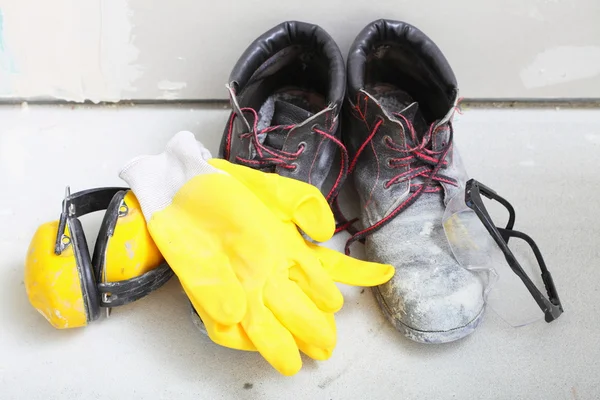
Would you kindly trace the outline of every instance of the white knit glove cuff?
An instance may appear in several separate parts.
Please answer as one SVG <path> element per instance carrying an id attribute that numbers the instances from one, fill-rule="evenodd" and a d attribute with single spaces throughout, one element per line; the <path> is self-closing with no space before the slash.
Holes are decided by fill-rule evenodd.
<path id="1" fill-rule="evenodd" d="M 137 157 L 130 161 L 119 173 L 119 177 L 129 185 L 139 202 L 146 221 L 150 221 L 152 214 L 170 205 L 175 195 L 185 183 L 198 174 L 223 173 L 206 162 L 213 157 L 202 143 L 196 140 L 193 134 L 187 131 L 180 131 L 167 144 L 165 151 L 156 155 L 146 155 Z"/>

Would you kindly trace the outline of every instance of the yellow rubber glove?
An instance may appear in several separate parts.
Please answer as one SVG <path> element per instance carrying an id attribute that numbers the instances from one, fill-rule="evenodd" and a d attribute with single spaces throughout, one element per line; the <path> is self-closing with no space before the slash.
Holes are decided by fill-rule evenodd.
<path id="1" fill-rule="evenodd" d="M 228 173 L 209 164 L 210 154 L 189 132 L 180 132 L 169 142 L 165 151 L 158 155 L 138 157 L 121 170 L 120 176 L 129 184 L 139 201 L 153 239 L 182 284 L 194 307 L 203 318 L 215 323 L 208 333 L 214 341 L 230 347 L 242 346 L 244 340 L 249 340 L 268 362 L 284 375 L 295 374 L 302 367 L 296 340 L 322 349 L 328 349 L 335 345 L 336 333 L 326 313 L 338 311 L 343 302 L 341 294 L 315 254 L 314 250 L 299 233 L 295 224 L 316 241 L 328 240 L 334 232 L 334 220 L 322 216 L 330 212 L 323 197 L 317 189 L 307 184 L 299 186 L 297 181 L 288 178 L 278 181 L 279 195 L 272 197 L 267 187 L 250 188 Z M 285 223 L 270 210 L 288 210 Z M 393 275 L 393 268 L 385 265 L 387 280 Z M 331 250 L 318 251 L 329 258 Z M 265 194 L 257 196 L 254 190 L 264 190 Z"/>
<path id="2" fill-rule="evenodd" d="M 335 331 L 334 313 L 342 307 L 343 299 L 340 295 L 333 304 L 321 297 L 331 289 L 327 286 L 333 281 L 356 286 L 375 286 L 387 282 L 394 275 L 394 267 L 387 265 L 359 260 L 327 248 L 319 246 L 304 239 L 298 230 L 297 225 L 307 232 L 324 229 L 321 241 L 328 240 L 333 236 L 335 229 L 334 217 L 325 199 L 317 189 L 306 183 L 277 175 L 264 173 L 247 167 L 233 164 L 221 159 L 212 159 L 208 162 L 215 167 L 230 174 L 244 184 L 264 202 L 272 204 L 270 209 L 283 224 L 282 241 L 303 250 L 294 252 L 302 255 L 302 260 L 289 268 L 289 278 L 296 282 L 320 309 L 326 318 L 331 329 Z M 225 326 L 213 320 L 201 309 L 197 310 L 210 336 L 217 344 L 241 350 L 261 350 L 246 333 L 242 323 L 235 326 Z M 291 330 L 298 348 L 313 359 L 324 360 L 331 356 L 335 343 L 329 345 L 305 339 L 301 326 Z M 301 193 L 309 191 L 314 196 L 311 201 L 300 204 L 294 203 L 292 193 Z M 266 292 L 265 303 L 281 301 L 277 297 L 270 299 Z M 323 276 L 324 271 L 330 279 Z"/>

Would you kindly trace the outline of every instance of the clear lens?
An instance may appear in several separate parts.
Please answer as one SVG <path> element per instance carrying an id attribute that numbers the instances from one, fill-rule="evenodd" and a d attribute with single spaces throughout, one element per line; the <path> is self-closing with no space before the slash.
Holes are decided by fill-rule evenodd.
<path id="1" fill-rule="evenodd" d="M 450 246 L 457 261 L 465 268 L 479 275 L 486 287 L 484 295 L 488 306 L 509 324 L 516 327 L 526 325 L 543 318 L 542 312 L 522 281 L 513 271 L 507 262 L 503 253 L 474 211 L 467 207 L 464 201 L 464 191 L 450 201 L 443 217 L 443 226 Z M 513 252 L 529 278 L 540 274 L 533 257 L 523 257 L 521 252 L 517 253 Z M 510 242 L 512 247 L 513 241 L 517 242 L 519 239 L 513 238 Z M 524 249 L 525 245 L 518 248 Z"/>

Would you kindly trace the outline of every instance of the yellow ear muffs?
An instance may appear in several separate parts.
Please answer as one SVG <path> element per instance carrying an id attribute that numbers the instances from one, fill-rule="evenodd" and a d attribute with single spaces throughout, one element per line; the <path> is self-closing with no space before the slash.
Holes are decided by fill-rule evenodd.
<path id="1" fill-rule="evenodd" d="M 163 285 L 173 276 L 173 272 L 165 262 L 149 234 L 138 201 L 128 188 L 98 188 L 71 194 L 67 191 L 60 220 L 43 224 L 36 231 L 30 244 L 25 263 L 25 286 L 31 304 L 57 329 L 81 327 L 99 318 L 102 308 L 108 309 L 140 299 Z M 91 259 L 79 216 L 106 209 L 94 250 L 94 255 Z"/>

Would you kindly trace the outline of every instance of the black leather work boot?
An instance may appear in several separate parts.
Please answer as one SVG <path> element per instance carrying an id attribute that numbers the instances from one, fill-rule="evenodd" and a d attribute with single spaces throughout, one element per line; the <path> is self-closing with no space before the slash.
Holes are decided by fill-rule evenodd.
<path id="1" fill-rule="evenodd" d="M 345 92 L 346 79 L 344 60 L 337 45 L 328 33 L 318 26 L 302 22 L 291 21 L 282 23 L 269 30 L 253 41 L 243 53 L 231 72 L 228 85 L 232 110 L 229 120 L 225 128 L 218 156 L 235 163 L 305 181 L 319 188 L 329 201 L 333 201 L 346 174 L 348 164 L 346 152 L 341 142 L 339 115 Z"/>

